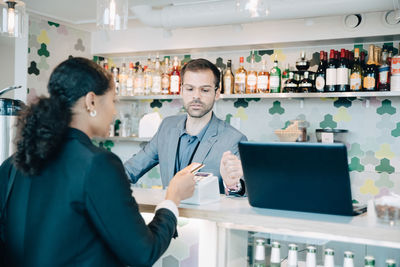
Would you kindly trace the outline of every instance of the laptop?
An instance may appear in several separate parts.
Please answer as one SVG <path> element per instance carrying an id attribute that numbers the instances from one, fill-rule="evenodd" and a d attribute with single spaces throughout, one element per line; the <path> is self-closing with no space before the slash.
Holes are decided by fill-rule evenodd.
<path id="1" fill-rule="evenodd" d="M 262 208 L 341 215 L 350 216 L 357 215 L 365 211 L 367 207 L 353 209 L 346 145 L 339 143 L 330 144 L 318 143 L 271 143 L 239 142 L 239 149 L 247 191 L 248 199 L 251 206 Z"/>

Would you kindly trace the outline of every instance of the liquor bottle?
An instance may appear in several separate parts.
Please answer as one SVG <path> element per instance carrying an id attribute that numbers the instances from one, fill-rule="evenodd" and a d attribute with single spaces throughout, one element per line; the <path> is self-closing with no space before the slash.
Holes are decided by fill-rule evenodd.
<path id="1" fill-rule="evenodd" d="M 370 45 L 369 48 L 368 56 L 368 60 L 364 75 L 363 76 L 363 86 L 364 90 L 369 91 L 375 91 L 376 89 L 376 75 L 374 57 L 374 45 Z"/>
<path id="2" fill-rule="evenodd" d="M 108 61 L 107 59 L 104 59 L 103 67 L 108 73 L 109 68 Z"/>
<path id="3" fill-rule="evenodd" d="M 297 267 L 298 265 L 298 261 L 297 257 L 298 247 L 296 244 L 289 244 L 288 247 L 289 247 L 288 256 L 288 262 L 287 266 L 290 267 Z"/>
<path id="4" fill-rule="evenodd" d="M 152 76 L 152 86 L 151 93 L 155 95 L 157 95 L 161 94 L 161 75 L 162 77 L 161 67 L 158 55 L 156 58 L 154 70 Z"/>
<path id="5" fill-rule="evenodd" d="M 311 79 L 309 79 L 309 73 L 310 72 L 306 71 L 304 73 L 304 78 L 299 82 L 298 87 L 298 91 L 300 92 L 307 93 L 312 92 L 312 90 L 313 88 Z"/>
<path id="6" fill-rule="evenodd" d="M 310 61 L 306 60 L 306 58 L 305 51 L 302 51 L 300 55 L 300 60 L 299 58 L 296 62 L 296 68 L 300 71 L 306 71 L 308 70 L 310 65 Z"/>
<path id="7" fill-rule="evenodd" d="M 128 95 L 127 90 L 127 79 L 126 64 L 124 63 L 122 63 L 122 67 L 119 76 L 119 81 L 121 93 L 121 95 L 125 96 Z"/>
<path id="8" fill-rule="evenodd" d="M 232 70 L 231 60 L 228 60 L 227 63 L 227 67 L 224 74 L 223 79 L 224 94 L 229 95 L 235 93 L 233 92 L 234 86 L 234 78 Z"/>
<path id="9" fill-rule="evenodd" d="M 118 81 L 119 75 L 118 71 L 119 72 L 118 68 L 117 68 L 114 66 L 113 70 L 112 68 L 113 81 L 115 85 L 115 90 L 116 94 L 121 96 L 122 95 L 121 92 L 119 84 L 119 79 Z"/>
<path id="10" fill-rule="evenodd" d="M 307 247 L 306 262 L 306 267 L 316 267 L 316 248 L 313 246 L 309 246 Z"/>
<path id="11" fill-rule="evenodd" d="M 264 60 L 262 60 L 262 65 L 261 69 L 258 74 L 257 79 L 257 92 L 260 93 L 269 93 L 269 73 L 266 69 L 266 61 Z"/>
<path id="12" fill-rule="evenodd" d="M 334 92 L 336 89 L 336 77 L 337 73 L 336 69 L 337 67 L 335 57 L 335 52 L 332 48 L 330 51 L 330 57 L 328 65 L 326 69 L 326 79 L 325 92 Z"/>
<path id="13" fill-rule="evenodd" d="M 354 253 L 350 251 L 345 251 L 344 254 L 344 260 L 343 267 L 354 267 Z"/>
<path id="14" fill-rule="evenodd" d="M 364 259 L 364 267 L 375 267 L 375 258 L 372 256 L 365 256 Z"/>
<path id="15" fill-rule="evenodd" d="M 375 87 L 377 91 L 378 89 L 379 71 L 379 69 L 381 65 L 381 59 L 382 49 L 380 47 L 376 46 L 374 48 L 374 53 L 375 71 L 376 83 Z"/>
<path id="16" fill-rule="evenodd" d="M 280 246 L 279 242 L 272 242 L 271 245 L 271 254 L 270 263 L 269 267 L 280 267 L 281 265 L 280 250 Z"/>
<path id="17" fill-rule="evenodd" d="M 133 96 L 134 81 L 135 77 L 134 72 L 134 67 L 132 62 L 130 62 L 129 65 L 129 69 L 128 74 L 126 80 L 126 87 L 127 95 L 129 96 Z"/>
<path id="18" fill-rule="evenodd" d="M 255 70 L 254 61 L 254 54 L 253 52 L 251 59 L 250 67 L 248 73 L 247 72 L 246 89 L 246 94 L 255 93 L 256 93 L 257 85 L 257 71 Z"/>
<path id="19" fill-rule="evenodd" d="M 289 64 L 286 64 L 286 68 L 284 70 L 282 74 L 282 79 L 281 83 L 283 86 L 288 79 L 289 79 L 289 75 L 290 69 Z"/>
<path id="20" fill-rule="evenodd" d="M 151 92 L 153 80 L 152 82 L 152 76 L 153 68 L 152 63 L 150 57 L 148 57 L 146 66 L 144 66 L 144 93 L 145 95 L 149 95 Z"/>
<path id="21" fill-rule="evenodd" d="M 298 92 L 298 83 L 294 78 L 294 73 L 295 72 L 291 71 L 289 73 L 289 78 L 285 83 L 283 86 L 283 92 L 286 93 L 293 93 Z"/>
<path id="22" fill-rule="evenodd" d="M 179 95 L 180 93 L 180 89 L 181 79 L 180 75 L 178 58 L 176 57 L 174 57 L 173 68 L 170 74 L 170 94 L 173 95 Z"/>
<path id="23" fill-rule="evenodd" d="M 281 89 L 281 71 L 278 66 L 278 63 L 277 56 L 275 56 L 273 67 L 270 71 L 270 93 L 280 93 Z"/>
<path id="24" fill-rule="evenodd" d="M 379 67 L 378 72 L 378 91 L 389 91 L 390 89 L 390 67 L 387 63 L 388 51 L 385 49 L 382 54 L 382 62 L 381 60 L 382 65 Z"/>
<path id="25" fill-rule="evenodd" d="M 170 84 L 169 67 L 169 59 L 167 58 L 165 58 L 163 69 L 163 71 L 161 81 L 161 92 L 164 96 L 165 95 L 169 94 L 170 90 Z"/>
<path id="26" fill-rule="evenodd" d="M 144 95 L 144 77 L 142 68 L 139 64 L 137 67 L 137 71 L 135 76 L 134 85 L 134 95 Z"/>
<path id="27" fill-rule="evenodd" d="M 325 51 L 320 51 L 320 61 L 316 74 L 315 83 L 315 87 L 317 92 L 324 92 L 325 85 L 326 71 L 326 62 L 324 62 Z"/>
<path id="28" fill-rule="evenodd" d="M 354 53 L 354 62 L 353 66 L 351 70 L 350 81 L 350 90 L 353 91 L 361 91 L 362 89 L 362 68 L 360 63 L 359 54 L 359 48 L 355 48 Z"/>
<path id="29" fill-rule="evenodd" d="M 253 267 L 266 267 L 265 252 L 265 243 L 264 239 L 257 239 L 256 242 L 255 256 L 254 257 Z"/>
<path id="30" fill-rule="evenodd" d="M 236 71 L 235 76 L 235 81 L 234 88 L 235 94 L 243 94 L 245 93 L 246 85 L 247 72 L 244 67 L 243 65 L 244 61 L 244 57 L 240 57 L 240 62 L 239 67 Z"/>
<path id="31" fill-rule="evenodd" d="M 334 250 L 332 249 L 325 249 L 324 254 L 325 254 L 324 263 L 324 267 L 332 267 L 336 266 L 334 264 Z"/>
<path id="32" fill-rule="evenodd" d="M 338 66 L 336 70 L 337 72 L 336 77 L 337 75 L 337 91 L 342 92 L 349 91 L 349 71 L 348 64 L 346 56 L 346 50 L 341 48 L 340 59 Z"/>
<path id="33" fill-rule="evenodd" d="M 225 93 L 224 92 L 223 83 L 223 72 L 224 72 L 222 68 L 218 67 L 216 68 L 218 69 L 220 74 L 219 76 L 220 76 L 218 88 L 219 89 L 221 94 Z"/>
<path id="34" fill-rule="evenodd" d="M 385 261 L 386 267 L 396 267 L 396 263 L 394 259 L 388 259 Z"/>

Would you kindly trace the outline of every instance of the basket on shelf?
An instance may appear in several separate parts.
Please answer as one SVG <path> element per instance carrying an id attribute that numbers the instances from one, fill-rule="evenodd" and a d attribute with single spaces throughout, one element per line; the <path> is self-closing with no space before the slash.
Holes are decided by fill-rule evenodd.
<path id="1" fill-rule="evenodd" d="M 299 130 L 297 121 L 294 121 L 294 123 L 290 125 L 285 129 L 284 130 L 280 129 L 274 131 L 275 133 L 278 137 L 281 142 L 295 142 L 301 134 L 302 133 L 301 130 Z"/>

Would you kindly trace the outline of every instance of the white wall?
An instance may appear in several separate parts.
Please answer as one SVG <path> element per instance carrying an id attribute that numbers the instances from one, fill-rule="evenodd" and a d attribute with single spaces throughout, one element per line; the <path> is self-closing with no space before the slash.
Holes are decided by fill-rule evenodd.
<path id="1" fill-rule="evenodd" d="M 7 37 L 0 36 L 0 57 L 1 61 L 0 68 L 0 90 L 14 84 L 14 68 L 15 64 L 14 63 L 15 39 Z M 14 96 L 14 92 L 9 92 L 1 96 L 9 98 Z"/>

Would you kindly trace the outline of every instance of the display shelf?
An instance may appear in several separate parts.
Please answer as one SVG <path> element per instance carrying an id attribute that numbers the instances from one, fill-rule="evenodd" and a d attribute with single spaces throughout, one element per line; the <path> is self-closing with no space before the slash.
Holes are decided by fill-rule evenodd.
<path id="1" fill-rule="evenodd" d="M 103 142 L 108 140 L 118 142 L 149 142 L 151 138 L 147 138 L 131 137 L 122 137 L 118 136 L 116 137 L 98 138 L 94 138 L 95 141 L 103 141 Z"/>
<path id="2" fill-rule="evenodd" d="M 294 99 L 317 98 L 347 98 L 351 97 L 358 98 L 383 97 L 400 97 L 400 91 L 386 91 L 384 92 L 344 92 L 322 93 L 268 93 L 246 94 L 232 94 L 230 95 L 222 94 L 220 98 L 224 100 L 235 99 L 261 98 L 276 99 Z M 161 100 L 179 99 L 182 97 L 179 95 L 148 95 L 146 96 L 118 96 L 118 100 L 123 101 L 148 100 L 160 99 Z"/>

